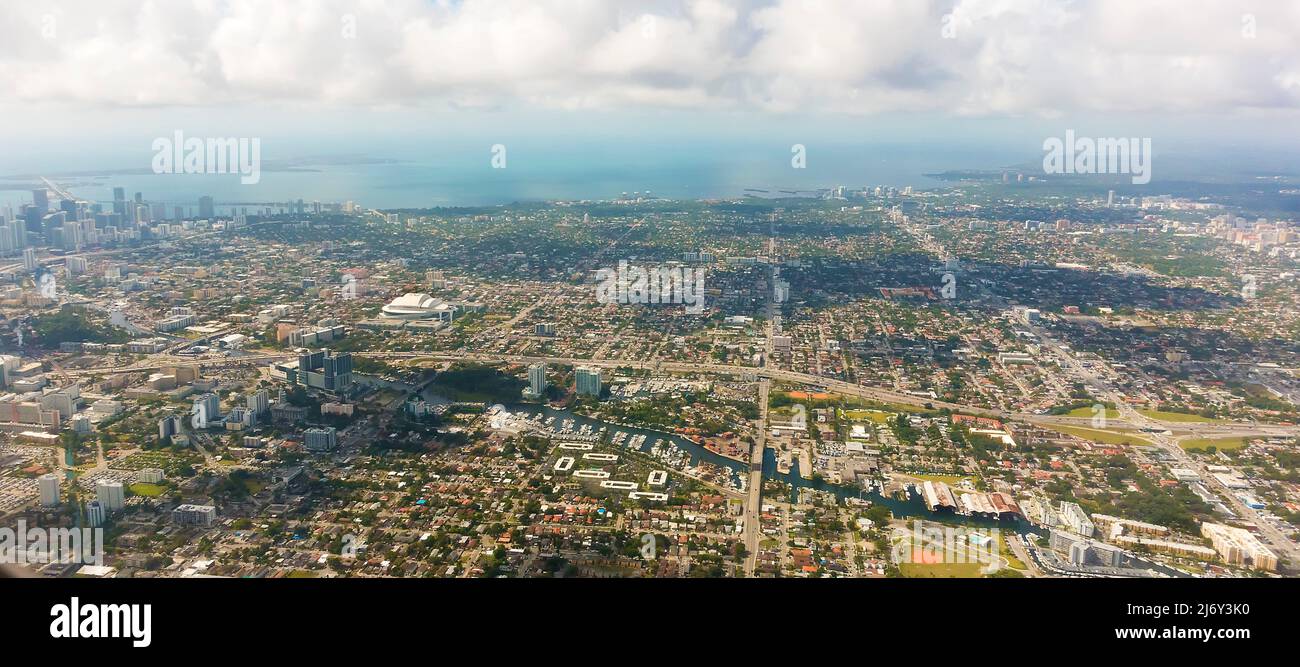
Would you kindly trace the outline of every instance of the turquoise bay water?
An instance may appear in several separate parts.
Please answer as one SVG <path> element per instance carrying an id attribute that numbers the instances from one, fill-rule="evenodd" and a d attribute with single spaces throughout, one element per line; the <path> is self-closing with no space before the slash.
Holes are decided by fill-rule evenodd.
<path id="1" fill-rule="evenodd" d="M 521 201 L 605 199 L 636 193 L 675 199 L 779 195 L 780 189 L 805 193 L 838 185 L 854 187 L 879 185 L 929 187 L 939 184 L 923 175 L 950 169 L 994 168 L 1034 158 L 1032 154 L 940 147 L 918 148 L 832 142 L 805 144 L 807 168 L 793 168 L 790 142 L 774 140 L 742 143 L 665 142 L 563 143 L 508 143 L 505 169 L 492 168 L 491 143 L 456 145 L 426 152 L 397 150 L 315 158 L 273 159 L 273 146 L 264 145 L 261 181 L 254 185 L 242 185 L 238 175 L 154 174 L 148 171 L 150 153 L 104 162 L 123 172 L 81 170 L 0 176 L 0 204 L 17 205 L 31 201 L 30 188 L 40 184 L 33 176 L 46 175 L 82 199 L 110 202 L 113 187 L 124 187 L 128 198 L 140 191 L 146 201 L 166 203 L 170 217 L 173 205 L 196 209 L 199 196 L 210 195 L 219 203 L 248 205 L 297 200 L 329 202 L 354 201 L 373 208 L 407 208 L 445 206 L 489 206 Z"/>

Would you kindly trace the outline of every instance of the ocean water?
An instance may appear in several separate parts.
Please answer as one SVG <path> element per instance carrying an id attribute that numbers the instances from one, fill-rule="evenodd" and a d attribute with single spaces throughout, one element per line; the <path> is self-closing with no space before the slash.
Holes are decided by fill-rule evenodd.
<path id="1" fill-rule="evenodd" d="M 150 152 L 101 160 L 105 168 L 34 174 L 16 172 L 0 179 L 1 205 L 31 202 L 30 188 L 40 184 L 33 176 L 45 175 L 81 199 L 111 202 L 113 187 L 124 187 L 129 198 L 140 191 L 146 201 L 166 203 L 169 217 L 174 206 L 183 206 L 189 215 L 201 196 L 212 195 L 219 206 L 246 206 L 251 210 L 267 204 L 298 200 L 328 202 L 353 201 L 372 208 L 408 208 L 446 206 L 490 206 L 522 201 L 605 199 L 636 193 L 678 199 L 740 197 L 752 189 L 769 191 L 758 196 L 777 196 L 780 190 L 809 193 L 821 187 L 882 185 L 923 188 L 940 184 L 923 175 L 953 169 L 999 168 L 1037 158 L 1032 152 L 955 149 L 950 146 L 911 147 L 883 144 L 828 142 L 805 144 L 806 168 L 792 167 L 792 143 L 775 139 L 746 142 L 669 141 L 545 142 L 506 142 L 505 168 L 492 168 L 492 143 L 462 143 L 438 146 L 371 150 L 343 155 L 275 159 L 275 146 L 264 144 L 260 182 L 246 185 L 234 174 L 155 174 L 149 171 Z"/>
<path id="2" fill-rule="evenodd" d="M 747 189 L 788 190 L 885 185 L 924 188 L 939 185 L 923 174 L 970 169 L 1042 171 L 1043 141 L 1072 129 L 1079 136 L 1152 138 L 1154 191 L 1161 182 L 1228 177 L 1256 184 L 1258 175 L 1295 174 L 1300 145 L 1272 122 L 1224 128 L 1221 119 L 1127 116 L 981 118 L 930 114 L 868 116 L 641 111 L 600 112 L 476 111 L 441 113 L 426 109 L 340 111 L 235 107 L 219 111 L 173 109 L 104 111 L 72 114 L 53 129 L 21 126 L 0 129 L 0 205 L 28 203 L 41 175 L 50 177 L 80 198 L 109 202 L 114 185 L 170 206 L 196 207 L 199 196 L 210 195 L 219 203 L 250 205 L 293 201 L 352 202 L 375 208 L 502 205 L 517 201 L 611 199 L 625 192 L 686 199 L 744 196 Z M 262 178 L 257 185 L 241 185 L 237 175 L 153 174 L 153 141 L 183 130 L 186 137 L 256 137 L 261 144 Z M 793 168 L 791 148 L 798 143 L 806 148 L 806 169 Z M 493 145 L 506 147 L 506 169 L 492 169 Z"/>

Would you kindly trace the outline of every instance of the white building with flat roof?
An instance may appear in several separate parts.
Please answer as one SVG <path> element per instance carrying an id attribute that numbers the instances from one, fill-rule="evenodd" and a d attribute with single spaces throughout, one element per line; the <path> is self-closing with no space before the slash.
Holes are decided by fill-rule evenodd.
<path id="1" fill-rule="evenodd" d="M 189 525 L 210 526 L 216 520 L 215 506 L 190 504 L 183 504 L 176 507 L 172 512 L 172 520 L 174 524 L 183 525 Z"/>
<path id="2" fill-rule="evenodd" d="M 1062 523 L 1076 533 L 1085 537 L 1091 537 L 1095 531 L 1095 526 L 1086 513 L 1078 504 L 1070 502 L 1061 502 L 1058 514 Z"/>
<path id="3" fill-rule="evenodd" d="M 1250 567 L 1258 570 L 1273 571 L 1277 569 L 1278 557 L 1249 531 L 1237 527 L 1206 522 L 1201 524 L 1201 534 L 1210 540 L 1214 548 L 1226 563 L 1242 567 Z"/>
<path id="4" fill-rule="evenodd" d="M 96 496 L 98 501 L 106 513 L 110 513 L 120 510 L 124 507 L 125 492 L 121 482 L 101 480 L 96 483 Z"/>
<path id="5" fill-rule="evenodd" d="M 39 487 L 40 502 L 42 506 L 51 507 L 59 505 L 60 501 L 60 484 L 58 475 L 54 473 L 50 473 L 41 476 L 38 481 Z"/>

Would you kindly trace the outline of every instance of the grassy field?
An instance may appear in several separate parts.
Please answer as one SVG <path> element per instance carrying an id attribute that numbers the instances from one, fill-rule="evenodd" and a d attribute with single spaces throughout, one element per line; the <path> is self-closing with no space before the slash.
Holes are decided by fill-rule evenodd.
<path id="1" fill-rule="evenodd" d="M 130 491 L 135 495 L 154 498 L 161 496 L 166 490 L 166 486 L 157 484 L 145 483 L 136 483 L 129 486 Z"/>
<path id="2" fill-rule="evenodd" d="M 1079 437 L 1088 440 L 1104 444 L 1123 445 L 1123 444 L 1144 445 L 1150 446 L 1154 444 L 1149 440 L 1123 432 L 1078 427 L 1055 425 L 1048 426 L 1044 424 L 1044 427 L 1058 432 Z"/>
<path id="3" fill-rule="evenodd" d="M 1137 412 L 1149 418 L 1169 422 L 1190 422 L 1213 423 L 1221 423 L 1227 420 L 1205 417 L 1198 415 L 1184 413 L 1142 409 L 1137 410 Z"/>
<path id="4" fill-rule="evenodd" d="M 935 410 L 929 410 L 922 406 L 897 403 L 885 403 L 886 406 L 899 412 L 914 413 L 922 414 L 936 412 Z"/>
<path id="5" fill-rule="evenodd" d="M 936 563 L 932 564 L 912 563 L 900 563 L 899 568 L 901 575 L 908 578 L 981 578 L 986 575 L 982 570 L 987 566 L 980 563 Z"/>
<path id="6" fill-rule="evenodd" d="M 194 464 L 201 460 L 199 456 L 190 452 L 183 454 L 176 454 L 166 451 L 154 451 L 138 452 L 113 462 L 111 467 L 124 470 L 138 470 L 151 467 L 163 469 L 168 475 L 178 475 L 181 468 L 187 464 Z"/>
<path id="7" fill-rule="evenodd" d="M 1092 407 L 1087 406 L 1076 408 L 1063 415 L 1064 416 L 1079 418 L 1090 418 L 1094 417 Z M 1112 408 L 1105 408 L 1105 415 L 1107 419 L 1117 419 L 1121 416 L 1118 411 Z"/>
<path id="8" fill-rule="evenodd" d="M 1212 446 L 1221 451 L 1240 449 L 1246 445 L 1249 439 L 1240 437 L 1229 437 L 1225 438 L 1197 438 L 1180 441 L 1179 444 L 1184 450 L 1205 450 Z"/>
<path id="9" fill-rule="evenodd" d="M 893 414 L 884 411 L 864 409 L 851 409 L 843 411 L 843 417 L 852 420 L 858 421 L 869 420 L 878 424 L 882 424 L 893 418 Z"/>

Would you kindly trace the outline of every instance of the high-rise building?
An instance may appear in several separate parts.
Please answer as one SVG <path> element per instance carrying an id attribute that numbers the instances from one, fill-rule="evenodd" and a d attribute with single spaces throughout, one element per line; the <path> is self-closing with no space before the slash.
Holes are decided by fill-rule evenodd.
<path id="1" fill-rule="evenodd" d="M 29 272 L 34 271 L 38 265 L 34 248 L 25 248 L 23 252 L 23 265 L 25 270 Z"/>
<path id="2" fill-rule="evenodd" d="M 42 217 L 40 225 L 41 232 L 51 245 L 61 238 L 63 226 L 67 220 L 67 214 L 61 211 L 52 212 Z"/>
<path id="3" fill-rule="evenodd" d="M 62 228 L 62 248 L 66 251 L 76 252 L 81 250 L 84 244 L 83 230 L 80 222 L 76 220 L 64 221 Z"/>
<path id="4" fill-rule="evenodd" d="M 125 497 L 123 484 L 115 481 L 99 480 L 96 485 L 96 495 L 98 502 L 103 506 L 105 513 L 111 513 L 120 510 L 124 507 L 124 501 Z"/>
<path id="5" fill-rule="evenodd" d="M 599 397 L 601 393 L 602 387 L 601 375 L 599 369 L 588 367 L 578 367 L 575 372 L 575 377 L 576 393 L 579 395 L 586 395 Z"/>
<path id="6" fill-rule="evenodd" d="M 83 257 L 68 257 L 65 261 L 65 268 L 69 277 L 73 277 L 84 274 L 88 268 L 88 261 Z"/>
<path id="7" fill-rule="evenodd" d="M 246 400 L 246 407 L 257 417 L 265 413 L 269 408 L 269 394 L 267 389 L 263 388 L 247 395 Z"/>
<path id="8" fill-rule="evenodd" d="M 244 406 L 234 406 L 225 417 L 224 422 L 227 429 L 232 429 L 251 428 L 256 422 L 256 414 L 250 409 Z"/>
<path id="9" fill-rule="evenodd" d="M 182 504 L 172 510 L 172 523 L 179 525 L 187 525 L 210 526 L 216 518 L 216 511 L 214 506 L 206 505 Z"/>
<path id="10" fill-rule="evenodd" d="M 40 505 L 47 507 L 57 506 L 60 502 L 60 483 L 58 475 L 54 473 L 50 473 L 41 476 L 38 481 L 39 485 Z"/>
<path id="11" fill-rule="evenodd" d="M 85 212 L 85 205 L 77 201 L 64 199 L 59 201 L 59 211 L 65 214 L 65 220 L 80 220 Z"/>
<path id="12" fill-rule="evenodd" d="M 46 188 L 37 188 L 32 191 L 33 197 L 33 205 L 39 212 L 42 215 L 49 211 L 49 203 L 48 192 Z"/>
<path id="13" fill-rule="evenodd" d="M 106 513 L 101 503 L 97 500 L 92 500 L 86 506 L 86 518 L 88 526 L 93 528 L 102 526 L 106 517 Z"/>
<path id="14" fill-rule="evenodd" d="M 527 393 L 532 397 L 540 397 L 544 392 L 546 385 L 546 365 L 543 363 L 535 363 L 528 367 L 529 388 Z"/>
<path id="15" fill-rule="evenodd" d="M 304 447 L 310 451 L 328 451 L 334 449 L 337 444 L 337 436 L 335 427 L 325 427 L 321 428 L 309 428 L 304 431 Z"/>
<path id="16" fill-rule="evenodd" d="M 22 218 L 15 218 L 9 226 L 13 235 L 13 246 L 15 249 L 26 248 L 28 245 L 27 232 L 27 221 Z"/>
<path id="17" fill-rule="evenodd" d="M 1094 533 L 1095 527 L 1084 510 L 1077 503 L 1067 502 L 1061 502 L 1058 514 L 1062 523 L 1076 533 L 1085 537 L 1091 537 Z"/>
<path id="18" fill-rule="evenodd" d="M 344 392 L 353 384 L 352 373 L 352 356 L 348 353 L 334 353 L 328 349 L 299 354 L 298 360 L 272 365 L 273 378 L 281 376 L 289 383 L 334 392 Z"/>
<path id="19" fill-rule="evenodd" d="M 199 217 L 201 218 L 210 219 L 215 218 L 215 210 L 213 198 L 210 196 L 202 196 L 199 200 Z"/>
<path id="20" fill-rule="evenodd" d="M 159 439 L 165 441 L 180 432 L 182 425 L 180 415 L 170 415 L 161 419 L 158 424 Z"/>
<path id="21" fill-rule="evenodd" d="M 191 414 L 191 424 L 194 429 L 206 429 L 214 422 L 220 418 L 220 398 L 214 393 L 206 393 L 194 399 Z"/>

